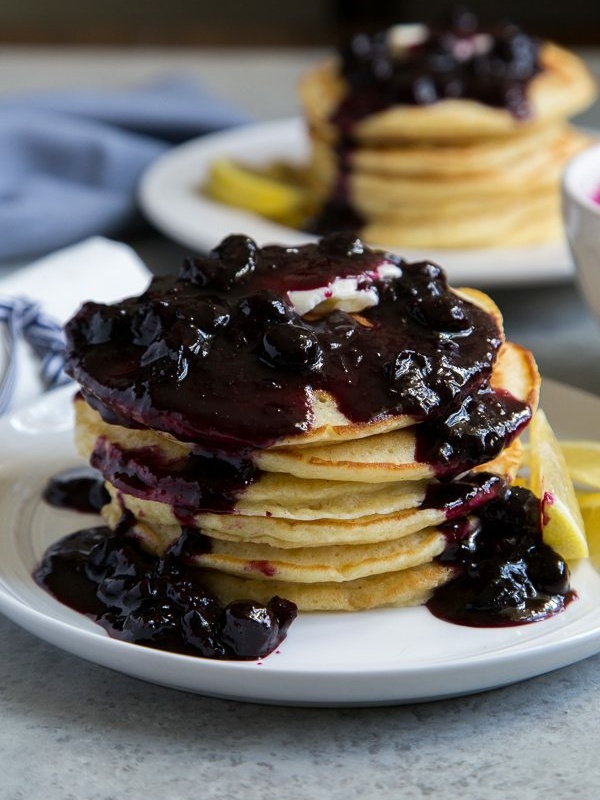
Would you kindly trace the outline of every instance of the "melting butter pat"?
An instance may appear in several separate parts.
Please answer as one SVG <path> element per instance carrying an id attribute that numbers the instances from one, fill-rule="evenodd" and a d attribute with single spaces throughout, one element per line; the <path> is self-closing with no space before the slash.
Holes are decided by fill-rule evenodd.
<path id="1" fill-rule="evenodd" d="M 377 305 L 379 301 L 379 295 L 374 280 L 384 280 L 399 277 L 402 273 L 401 267 L 385 261 L 375 271 L 354 276 L 337 277 L 326 285 L 305 290 L 288 291 L 288 298 L 298 313 L 302 316 L 310 313 L 323 314 L 330 313 L 334 310 L 340 310 L 352 313 L 357 313 L 367 308 Z"/>

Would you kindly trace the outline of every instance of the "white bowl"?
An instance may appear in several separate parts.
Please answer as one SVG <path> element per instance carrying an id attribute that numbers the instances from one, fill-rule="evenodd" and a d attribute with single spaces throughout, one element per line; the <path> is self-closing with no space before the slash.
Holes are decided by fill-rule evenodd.
<path id="1" fill-rule="evenodd" d="M 600 319 L 600 145 L 594 145 L 575 156 L 567 165 L 564 172 L 561 186 L 563 217 L 569 245 L 576 265 L 576 275 L 585 299 L 595 313 Z"/>

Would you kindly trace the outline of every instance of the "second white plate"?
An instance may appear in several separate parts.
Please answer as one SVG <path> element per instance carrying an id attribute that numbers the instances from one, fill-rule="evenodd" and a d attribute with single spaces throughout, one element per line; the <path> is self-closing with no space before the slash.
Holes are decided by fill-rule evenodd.
<path id="1" fill-rule="evenodd" d="M 140 183 L 139 198 L 142 209 L 153 224 L 170 238 L 195 251 L 209 251 L 230 233 L 244 233 L 252 237 L 261 245 L 269 243 L 300 244 L 315 240 L 312 236 L 271 222 L 257 215 L 212 201 L 201 193 L 211 165 L 217 158 L 228 157 L 261 166 L 275 160 L 284 160 L 299 164 L 305 163 L 308 156 L 308 145 L 303 123 L 299 118 L 246 126 L 203 137 L 174 148 L 152 164 Z M 574 275 L 574 266 L 565 241 L 556 244 L 518 248 L 474 250 L 435 250 L 397 249 L 398 253 L 411 262 L 430 258 L 446 268 L 451 283 L 483 287 L 523 286 L 548 283 L 569 279 Z"/>

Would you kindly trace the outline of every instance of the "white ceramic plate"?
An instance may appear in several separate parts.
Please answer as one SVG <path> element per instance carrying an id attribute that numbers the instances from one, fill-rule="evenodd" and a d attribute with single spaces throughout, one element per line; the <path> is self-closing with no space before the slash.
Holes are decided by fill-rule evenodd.
<path id="1" fill-rule="evenodd" d="M 141 679 L 189 691 L 240 700 L 280 704 L 319 705 L 368 705 L 413 702 L 471 693 L 513 683 L 575 662 L 600 651 L 600 577 L 587 561 L 578 565 L 572 579 L 579 598 L 557 617 L 531 625 L 493 629 L 459 627 L 436 619 L 425 608 L 376 610 L 371 612 L 306 614 L 299 616 L 279 650 L 261 662 L 219 662 L 162 652 L 110 639 L 99 626 L 54 600 L 34 583 L 30 574 L 47 546 L 62 535 L 98 522 L 97 518 L 45 506 L 39 495 L 48 477 L 61 469 L 79 463 L 72 444 L 71 389 L 58 390 L 0 422 L 0 517 L 3 521 L 0 542 L 0 610 L 30 632 L 78 656 Z M 587 436 L 600 426 L 600 399 L 547 381 L 543 394 L 543 405 L 559 433 L 569 437 Z"/>
<path id="2" fill-rule="evenodd" d="M 271 222 L 256 215 L 215 202 L 203 196 L 201 190 L 211 165 L 216 158 L 226 156 L 259 165 L 282 159 L 302 165 L 307 159 L 308 147 L 302 121 L 297 118 L 248 126 L 200 138 L 173 149 L 153 163 L 142 178 L 139 194 L 141 207 L 151 222 L 166 235 L 192 250 L 208 251 L 230 233 L 247 233 L 261 245 L 268 243 L 299 244 L 311 241 L 314 237 Z M 557 244 L 522 248 L 474 250 L 439 250 L 395 249 L 408 260 L 432 259 L 447 269 L 451 283 L 483 287 L 521 286 L 546 283 L 569 279 L 574 274 L 574 266 L 565 241 Z"/>

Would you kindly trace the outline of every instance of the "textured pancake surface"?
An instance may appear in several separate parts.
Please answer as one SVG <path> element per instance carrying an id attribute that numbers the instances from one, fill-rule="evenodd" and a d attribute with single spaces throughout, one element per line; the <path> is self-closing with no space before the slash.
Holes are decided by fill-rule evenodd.
<path id="1" fill-rule="evenodd" d="M 453 570 L 435 562 L 431 562 L 403 570 L 342 582 L 330 582 L 307 584 L 246 578 L 214 571 L 206 571 L 203 576 L 209 588 L 226 603 L 233 598 L 245 597 L 262 602 L 275 594 L 291 600 L 303 611 L 354 611 L 380 607 L 399 607 L 421 605 L 429 599 L 435 589 L 448 581 L 453 575 Z"/>

